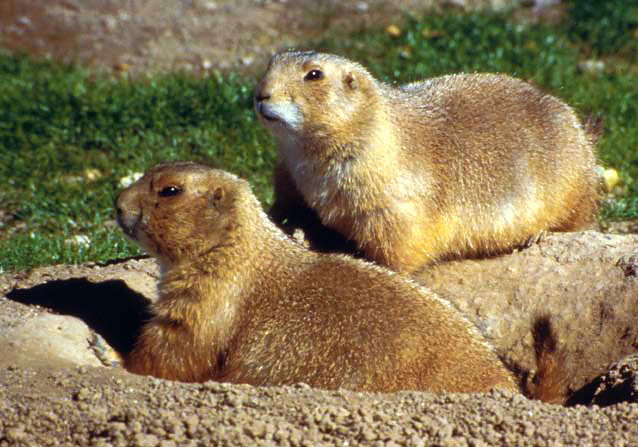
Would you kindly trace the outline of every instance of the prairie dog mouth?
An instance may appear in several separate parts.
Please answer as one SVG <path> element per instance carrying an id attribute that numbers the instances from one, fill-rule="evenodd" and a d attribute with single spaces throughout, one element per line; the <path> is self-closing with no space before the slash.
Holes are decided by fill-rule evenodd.
<path id="1" fill-rule="evenodd" d="M 141 215 L 127 215 L 118 208 L 116 215 L 116 220 L 121 229 L 125 234 L 127 236 L 134 241 L 137 240 L 138 225 L 141 219 Z"/>
<path id="2" fill-rule="evenodd" d="M 291 102 L 281 102 L 277 103 L 258 101 L 256 107 L 257 111 L 266 121 L 273 122 L 280 122 L 294 130 L 299 130 L 303 122 L 303 117 L 301 114 L 297 105 Z"/>
<path id="3" fill-rule="evenodd" d="M 273 109 L 272 105 L 267 104 L 262 101 L 261 101 L 257 103 L 257 109 L 263 118 L 269 121 L 278 121 L 280 120 L 278 116 Z"/>

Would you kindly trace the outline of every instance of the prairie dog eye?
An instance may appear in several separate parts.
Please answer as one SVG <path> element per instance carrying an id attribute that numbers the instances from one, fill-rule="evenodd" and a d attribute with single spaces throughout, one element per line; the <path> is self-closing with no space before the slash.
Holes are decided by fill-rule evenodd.
<path id="1" fill-rule="evenodd" d="M 318 69 L 312 69 L 304 76 L 304 80 L 310 80 L 310 81 L 323 79 L 324 75 L 322 71 Z"/>
<path id="2" fill-rule="evenodd" d="M 167 186 L 160 190 L 158 194 L 161 197 L 168 197 L 175 196 L 181 193 L 182 191 L 183 190 L 178 187 L 172 186 Z"/>

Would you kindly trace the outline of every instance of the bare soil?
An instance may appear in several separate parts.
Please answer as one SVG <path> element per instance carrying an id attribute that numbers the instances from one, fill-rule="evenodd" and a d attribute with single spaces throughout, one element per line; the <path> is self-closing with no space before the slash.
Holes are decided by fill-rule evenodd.
<path id="1" fill-rule="evenodd" d="M 330 34 L 396 23 L 410 14 L 419 14 L 433 7 L 464 9 L 483 7 L 499 7 L 522 4 L 518 15 L 529 20 L 555 21 L 561 17 L 562 6 L 553 1 L 485 0 L 323 0 L 319 2 L 310 0 L 58 0 L 1 0 L 0 5 L 0 46 L 13 51 L 19 50 L 41 57 L 48 57 L 65 62 L 75 62 L 99 72 L 137 75 L 183 69 L 198 74 L 213 70 L 233 70 L 251 74 L 260 73 L 270 57 L 275 51 Z"/>
<path id="2" fill-rule="evenodd" d="M 433 4 L 433 0 L 418 1 L 412 0 L 322 1 L 216 0 L 65 0 L 53 2 L 45 0 L 3 0 L 0 4 L 0 45 L 11 50 L 21 50 L 37 56 L 49 57 L 66 62 L 77 62 L 98 71 L 131 73 L 135 75 L 180 69 L 200 73 L 210 70 L 230 69 L 253 73 L 261 69 L 276 50 L 321 36 L 328 32 L 358 29 L 372 24 L 379 25 L 396 20 L 409 11 L 419 11 Z"/>

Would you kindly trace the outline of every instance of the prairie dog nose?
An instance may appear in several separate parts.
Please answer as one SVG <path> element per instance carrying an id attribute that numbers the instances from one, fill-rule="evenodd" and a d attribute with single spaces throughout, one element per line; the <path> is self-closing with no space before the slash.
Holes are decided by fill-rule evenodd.
<path id="1" fill-rule="evenodd" d="M 116 220 L 121 229 L 131 238 L 135 238 L 134 231 L 135 227 L 140 217 L 140 212 L 139 207 L 135 205 L 134 197 L 130 190 L 126 189 L 119 194 L 115 202 Z"/>
<path id="2" fill-rule="evenodd" d="M 258 102 L 262 102 L 262 101 L 270 99 L 272 95 L 270 93 L 266 92 L 262 92 L 258 91 L 255 96 L 255 101 Z"/>

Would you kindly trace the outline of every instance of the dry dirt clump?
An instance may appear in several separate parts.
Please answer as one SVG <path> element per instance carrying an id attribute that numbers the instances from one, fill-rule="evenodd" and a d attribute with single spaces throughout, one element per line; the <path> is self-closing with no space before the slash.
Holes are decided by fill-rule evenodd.
<path id="1" fill-rule="evenodd" d="M 0 277 L 0 293 L 0 445 L 139 445 L 143 446 L 216 445 L 366 445 L 375 446 L 470 445 L 481 446 L 542 445 L 631 445 L 638 437 L 638 363 L 635 356 L 638 351 L 638 279 L 635 273 L 638 236 L 590 232 L 550 235 L 527 249 L 493 259 L 457 261 L 438 265 L 421 273 L 417 278 L 453 302 L 480 327 L 502 356 L 523 375 L 534 370 L 530 327 L 533 316 L 539 312 L 551 315 L 567 355 L 566 365 L 573 393 L 569 404 L 595 404 L 570 408 L 547 404 L 500 392 L 478 395 L 405 392 L 390 395 L 316 390 L 304 385 L 277 388 L 211 383 L 198 385 L 178 383 L 129 374 L 119 366 L 116 352 L 130 349 L 141 324 L 148 316 L 148 304 L 156 298 L 157 265 L 150 259 L 117 260 L 107 265 L 52 266 Z"/>

